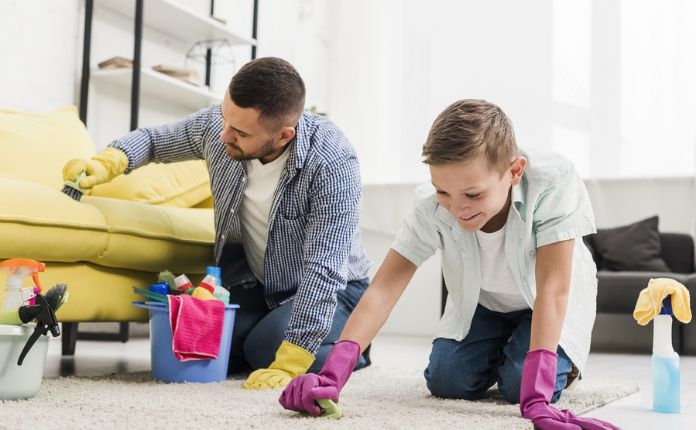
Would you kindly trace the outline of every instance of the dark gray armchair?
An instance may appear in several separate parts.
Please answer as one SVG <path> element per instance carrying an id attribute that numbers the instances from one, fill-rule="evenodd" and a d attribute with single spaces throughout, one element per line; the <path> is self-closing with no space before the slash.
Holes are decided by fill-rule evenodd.
<path id="1" fill-rule="evenodd" d="M 662 252 L 662 257 L 671 272 L 619 271 L 604 270 L 602 260 L 596 248 L 593 235 L 586 236 L 584 239 L 598 267 L 597 277 L 598 281 L 597 314 L 632 314 L 640 291 L 648 285 L 648 281 L 652 278 L 666 277 L 674 279 L 686 286 L 693 298 L 696 293 L 696 276 L 694 264 L 694 243 L 691 235 L 679 233 L 660 233 L 660 240 Z M 695 323 L 683 324 L 675 319 L 673 326 L 673 345 L 679 354 L 696 354 L 696 327 L 692 327 Z M 627 249 L 627 254 L 632 251 Z"/>

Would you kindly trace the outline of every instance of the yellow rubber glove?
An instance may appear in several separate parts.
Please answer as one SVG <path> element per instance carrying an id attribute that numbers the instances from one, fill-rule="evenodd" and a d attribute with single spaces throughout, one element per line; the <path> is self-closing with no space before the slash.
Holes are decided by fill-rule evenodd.
<path id="1" fill-rule="evenodd" d="M 640 325 L 647 325 L 655 316 L 659 314 L 662 307 L 662 301 L 669 295 L 671 295 L 671 301 L 672 311 L 675 317 L 684 323 L 690 322 L 692 318 L 690 306 L 690 295 L 685 286 L 675 280 L 667 278 L 656 278 L 650 280 L 647 287 L 640 292 L 634 311 L 633 316 Z"/>
<path id="2" fill-rule="evenodd" d="M 87 174 L 78 184 L 81 189 L 90 189 L 96 185 L 111 181 L 115 177 L 124 173 L 128 165 L 128 159 L 126 154 L 122 151 L 115 148 L 107 147 L 99 154 L 88 160 L 80 159 L 74 159 L 67 162 L 63 169 L 63 179 L 66 181 L 75 181 L 82 172 Z"/>
<path id="3" fill-rule="evenodd" d="M 283 388 L 288 385 L 290 381 L 298 375 L 306 373 L 314 361 L 314 356 L 308 351 L 290 342 L 283 341 L 276 352 L 275 359 L 267 369 L 259 369 L 251 373 L 241 388 L 252 390 L 273 389 Z"/>

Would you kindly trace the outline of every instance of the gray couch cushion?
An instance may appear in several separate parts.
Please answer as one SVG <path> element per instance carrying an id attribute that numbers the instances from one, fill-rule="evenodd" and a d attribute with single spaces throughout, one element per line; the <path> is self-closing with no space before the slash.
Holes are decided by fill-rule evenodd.
<path id="1" fill-rule="evenodd" d="M 602 269 L 613 271 L 638 271 L 671 272 L 661 255 L 661 248 L 660 235 L 658 229 L 659 218 L 656 216 L 625 226 L 607 229 L 598 229 L 597 233 L 593 238 L 595 250 L 601 257 Z"/>

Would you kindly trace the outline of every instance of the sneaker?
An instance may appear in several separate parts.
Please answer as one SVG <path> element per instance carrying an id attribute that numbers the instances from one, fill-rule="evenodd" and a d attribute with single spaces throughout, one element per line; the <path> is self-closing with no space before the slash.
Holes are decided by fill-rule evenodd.
<path id="1" fill-rule="evenodd" d="M 571 371 L 568 373 L 567 378 L 565 389 L 571 389 L 576 387 L 581 379 L 582 379 L 582 375 L 578 368 L 577 368 L 573 362 Z"/>
<path id="2" fill-rule="evenodd" d="M 365 361 L 365 366 L 363 367 L 367 367 L 371 365 L 370 351 L 371 347 L 371 342 L 366 348 L 362 354 L 362 358 L 363 357 Z"/>

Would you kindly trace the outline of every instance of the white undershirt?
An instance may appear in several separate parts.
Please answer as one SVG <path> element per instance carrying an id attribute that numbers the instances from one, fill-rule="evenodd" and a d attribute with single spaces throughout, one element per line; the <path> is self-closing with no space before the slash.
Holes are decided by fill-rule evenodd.
<path id="1" fill-rule="evenodd" d="M 504 244 L 506 227 L 492 233 L 487 233 L 480 231 L 475 232 L 479 247 L 481 268 L 482 284 L 478 303 L 491 310 L 506 313 L 529 308 L 520 291 L 514 279 L 505 257 Z"/>
<path id="2" fill-rule="evenodd" d="M 276 159 L 264 165 L 257 159 L 246 161 L 247 183 L 240 209 L 240 218 L 244 249 L 249 266 L 255 276 L 263 282 L 264 278 L 264 263 L 270 211 L 274 195 L 278 185 L 280 177 L 289 155 L 290 151 L 286 150 Z"/>

